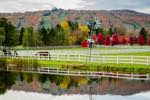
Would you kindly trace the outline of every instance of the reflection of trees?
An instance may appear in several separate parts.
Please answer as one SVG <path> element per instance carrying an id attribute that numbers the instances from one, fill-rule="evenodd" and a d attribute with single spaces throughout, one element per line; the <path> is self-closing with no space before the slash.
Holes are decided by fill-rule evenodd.
<path id="1" fill-rule="evenodd" d="M 10 89 L 13 84 L 14 84 L 15 80 L 15 74 L 13 74 L 9 72 L 0 72 L 0 94 L 4 94 L 6 91 L 6 90 Z"/>

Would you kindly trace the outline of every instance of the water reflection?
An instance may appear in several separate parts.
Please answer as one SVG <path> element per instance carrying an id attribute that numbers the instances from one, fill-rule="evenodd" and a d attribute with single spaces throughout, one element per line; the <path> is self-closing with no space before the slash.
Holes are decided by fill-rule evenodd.
<path id="1" fill-rule="evenodd" d="M 19 73 L 13 73 L 5 72 L 1 72 L 0 75 L 0 90 L 1 94 L 3 94 L 7 91 L 5 90 L 14 90 L 30 92 L 41 93 L 50 94 L 59 96 L 60 95 L 64 95 L 66 94 L 71 95 L 75 95 L 79 94 L 84 95 L 89 95 L 88 98 L 92 95 L 102 95 L 106 94 L 121 95 L 132 95 L 136 93 L 145 92 L 150 90 L 150 81 L 143 81 L 119 79 L 107 78 L 95 78 L 83 77 L 63 76 L 46 75 L 40 74 Z M 10 92 L 11 91 L 7 92 L 10 93 Z M 5 96 L 7 94 L 6 92 Z"/>

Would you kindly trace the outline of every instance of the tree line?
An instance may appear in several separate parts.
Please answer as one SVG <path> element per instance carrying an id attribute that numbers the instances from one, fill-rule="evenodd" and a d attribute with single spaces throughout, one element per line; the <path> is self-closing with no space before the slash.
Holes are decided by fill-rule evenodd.
<path id="1" fill-rule="evenodd" d="M 89 37 L 90 29 L 87 25 L 81 24 L 77 22 L 73 21 L 69 21 L 65 20 L 61 22 L 55 26 L 50 27 L 52 28 L 39 27 L 39 28 L 35 30 L 32 26 L 30 27 L 23 27 L 19 30 L 9 22 L 8 22 L 6 18 L 0 18 L 0 46 L 30 46 L 28 47 L 37 46 L 61 46 L 66 45 L 79 45 L 83 42 L 81 41 L 86 41 Z M 104 30 L 104 28 L 99 28 L 94 31 L 94 34 L 92 34 L 92 38 L 94 39 L 97 44 L 114 45 L 121 44 L 125 44 L 129 43 L 132 44 L 139 43 L 137 44 L 142 45 L 146 44 L 150 45 L 150 36 L 149 38 L 148 33 L 143 27 L 139 33 L 138 37 L 135 37 L 133 34 L 127 37 L 125 34 L 123 34 L 125 30 L 117 28 L 114 29 L 114 30 L 111 28 L 110 27 L 108 31 Z M 121 36 L 124 35 L 126 36 L 120 40 L 120 36 Z"/>

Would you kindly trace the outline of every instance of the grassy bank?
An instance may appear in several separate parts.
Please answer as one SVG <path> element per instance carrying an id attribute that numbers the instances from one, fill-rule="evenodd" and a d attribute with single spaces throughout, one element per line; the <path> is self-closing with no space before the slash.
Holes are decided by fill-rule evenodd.
<path id="1" fill-rule="evenodd" d="M 14 64 L 14 68 L 21 70 L 23 68 L 29 68 L 46 67 L 57 68 L 65 70 L 76 70 L 93 71 L 100 71 L 111 72 L 128 73 L 133 73 L 144 74 L 149 73 L 150 75 L 150 64 L 149 66 L 143 65 L 138 65 L 134 64 L 136 65 L 126 64 L 105 64 L 97 63 L 81 62 L 65 61 L 56 61 L 40 60 L 32 60 L 16 59 L 5 59 L 5 60 L 1 58 L 0 61 L 0 65 Z"/>
<path id="2" fill-rule="evenodd" d="M 113 72 L 128 73 L 136 73 L 143 74 L 150 73 L 150 66 L 140 65 L 123 64 L 107 64 L 91 63 L 80 62 L 60 61 L 48 61 L 43 60 L 39 61 L 39 64 L 44 67 L 50 67 L 63 69 L 78 70 L 94 71 L 100 71 Z"/>

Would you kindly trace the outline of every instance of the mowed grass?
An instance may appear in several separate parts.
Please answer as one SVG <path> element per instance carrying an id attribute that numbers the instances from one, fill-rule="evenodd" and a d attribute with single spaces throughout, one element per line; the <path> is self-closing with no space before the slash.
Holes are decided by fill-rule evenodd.
<path id="1" fill-rule="evenodd" d="M 50 61 L 40 60 L 39 63 L 41 66 L 42 67 L 58 68 L 68 70 L 68 69 L 71 70 L 78 70 L 93 71 L 100 71 L 113 72 L 128 73 L 136 73 L 143 74 L 150 73 L 150 65 L 148 66 L 144 65 L 140 65 L 134 64 L 135 65 L 127 64 L 104 64 L 98 63 L 80 62 L 64 61 Z"/>
<path id="2" fill-rule="evenodd" d="M 107 64 L 99 63 L 83 62 L 67 61 L 59 61 L 43 60 L 37 60 L 38 64 L 37 68 L 38 67 L 42 67 L 57 68 L 64 70 L 78 70 L 83 71 L 81 70 L 88 71 L 96 71 L 113 72 L 126 73 L 147 74 L 147 73 L 150 74 L 150 64 L 149 66 L 145 65 L 131 64 L 113 64 L 115 63 Z M 13 59 L 7 59 L 7 63 L 9 64 L 12 64 Z"/>

